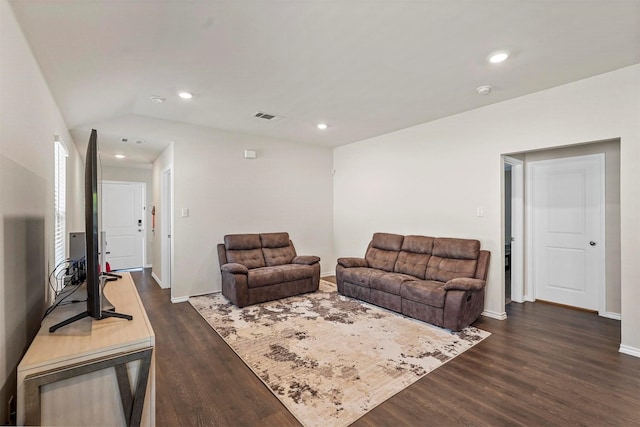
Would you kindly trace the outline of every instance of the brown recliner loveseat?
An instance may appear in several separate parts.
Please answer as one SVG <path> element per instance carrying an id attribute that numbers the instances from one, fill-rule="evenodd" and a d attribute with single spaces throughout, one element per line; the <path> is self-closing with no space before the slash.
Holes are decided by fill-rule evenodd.
<path id="1" fill-rule="evenodd" d="M 364 258 L 339 258 L 336 268 L 336 280 L 339 293 L 371 303 L 438 326 L 458 331 L 473 323 L 481 314 L 484 307 L 484 293 L 490 256 L 488 251 L 480 249 L 480 242 L 476 240 L 448 238 L 436 238 L 425 236 L 406 236 L 384 233 L 375 233 L 368 247 Z"/>
<path id="2" fill-rule="evenodd" d="M 320 258 L 316 256 L 297 256 L 294 246 L 286 232 L 278 233 L 246 234 L 225 235 L 223 244 L 218 244 L 217 248 L 222 277 L 222 294 L 236 306 L 241 307 L 262 302 L 274 300 L 300 294 L 317 291 L 319 287 L 320 275 Z"/>

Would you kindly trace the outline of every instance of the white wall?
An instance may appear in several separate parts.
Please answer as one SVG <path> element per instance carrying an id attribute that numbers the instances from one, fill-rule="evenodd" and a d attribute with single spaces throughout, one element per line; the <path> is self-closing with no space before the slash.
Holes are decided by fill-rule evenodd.
<path id="1" fill-rule="evenodd" d="M 307 254 L 321 256 L 321 272 L 332 273 L 335 265 L 332 247 L 332 149 L 205 128 L 194 128 L 191 137 L 174 143 L 174 227 L 172 235 L 175 253 L 172 281 L 172 297 L 177 298 L 221 290 L 221 277 L 216 248 L 226 234 L 288 231 L 299 255 Z M 243 160 L 243 149 L 257 150 L 258 158 L 254 160 Z M 189 217 L 181 217 L 181 211 L 189 208 Z"/>
<path id="2" fill-rule="evenodd" d="M 111 181 L 134 182 L 146 184 L 145 191 L 145 235 L 146 241 L 144 267 L 152 265 L 154 257 L 153 250 L 153 242 L 152 219 L 151 210 L 153 205 L 152 176 L 152 164 L 147 167 L 127 167 L 103 166 L 101 179 L 105 181 Z"/>
<path id="3" fill-rule="evenodd" d="M 601 140 L 620 139 L 621 219 L 621 274 L 622 350 L 640 355 L 640 312 L 637 308 L 640 301 L 640 263 L 637 255 L 640 233 L 640 64 L 580 81 L 338 148 L 334 150 L 335 185 L 334 190 L 334 233 L 336 256 L 362 256 L 372 233 L 377 231 L 477 238 L 492 254 L 485 309 L 496 315 L 503 314 L 503 226 L 501 218 L 501 154 L 526 151 Z M 484 208 L 484 217 L 476 217 L 476 207 Z"/>
<path id="4" fill-rule="evenodd" d="M 54 134 L 60 135 L 69 150 L 68 173 L 69 188 L 75 189 L 81 162 L 63 119 L 49 91 L 45 81 L 7 1 L 0 0 L 0 237 L 0 424 L 7 420 L 7 403 L 10 396 L 15 394 L 15 370 L 31 339 L 38 330 L 46 301 L 46 282 L 48 271 L 53 268 L 53 218 Z M 67 202 L 69 223 L 74 224 L 82 220 L 81 205 L 76 205 L 76 197 L 70 193 Z"/>

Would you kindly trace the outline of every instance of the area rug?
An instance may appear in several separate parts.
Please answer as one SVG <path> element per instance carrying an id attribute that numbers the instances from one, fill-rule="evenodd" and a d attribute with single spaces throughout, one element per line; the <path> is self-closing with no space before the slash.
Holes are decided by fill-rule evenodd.
<path id="1" fill-rule="evenodd" d="M 247 307 L 240 309 L 230 304 L 221 293 L 189 298 L 189 302 L 283 403 L 304 426 L 347 426 L 373 408 L 435 369 L 489 336 L 488 332 L 472 327 L 456 333 L 436 327 L 363 302 L 339 295 L 334 284 L 322 280 L 318 292 Z"/>

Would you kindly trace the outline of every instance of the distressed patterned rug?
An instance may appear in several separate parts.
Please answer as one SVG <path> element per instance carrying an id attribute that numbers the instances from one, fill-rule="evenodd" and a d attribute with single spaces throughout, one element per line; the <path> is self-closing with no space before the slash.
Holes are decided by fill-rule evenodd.
<path id="1" fill-rule="evenodd" d="M 322 281 L 318 292 L 247 307 L 240 309 L 232 305 L 220 293 L 190 298 L 189 302 L 283 403 L 304 426 L 347 426 L 376 406 L 490 335 L 485 331 L 472 327 L 456 333 L 421 322 L 363 302 L 340 296 L 331 282 Z"/>

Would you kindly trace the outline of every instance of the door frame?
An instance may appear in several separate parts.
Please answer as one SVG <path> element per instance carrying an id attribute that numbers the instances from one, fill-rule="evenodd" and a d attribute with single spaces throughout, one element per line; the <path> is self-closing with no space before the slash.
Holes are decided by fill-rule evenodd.
<path id="1" fill-rule="evenodd" d="M 143 230 L 142 237 L 142 263 L 141 268 L 145 268 L 147 264 L 147 255 L 146 251 L 147 237 L 147 230 L 146 207 L 146 182 L 129 181 L 103 180 L 99 182 L 100 188 L 100 193 L 101 191 L 100 201 L 102 204 L 102 188 L 104 184 L 121 184 L 134 185 L 141 186 L 142 217 L 142 226 Z M 100 218 L 103 214 L 103 207 L 101 204 L 100 209 Z M 102 217 L 100 220 L 100 228 L 102 231 Z M 106 261 L 106 255 L 105 258 Z"/>
<path id="2" fill-rule="evenodd" d="M 511 301 L 521 303 L 525 302 L 526 298 L 524 291 L 524 249 L 525 245 L 524 238 L 524 205 L 525 201 L 524 196 L 524 161 L 503 154 L 503 163 L 502 168 L 504 177 L 504 164 L 511 165 L 511 235 L 514 239 L 511 242 L 511 258 L 510 263 L 511 285 Z M 503 274 L 503 294 L 504 296 L 505 279 Z M 503 271 L 505 268 L 505 257 L 503 253 Z M 503 206 L 503 231 L 504 229 L 504 208 Z"/>
<path id="3" fill-rule="evenodd" d="M 173 216 L 173 174 L 172 167 L 170 166 L 161 171 L 161 197 L 160 201 L 161 221 L 161 275 L 162 279 L 159 284 L 163 288 L 171 288 L 172 284 L 172 273 L 174 269 L 173 262 L 173 255 L 174 251 L 172 234 L 174 229 Z"/>
<path id="4" fill-rule="evenodd" d="M 536 287 L 534 273 L 535 268 L 533 248 L 536 238 L 535 231 L 533 225 L 533 211 L 534 209 L 532 197 L 533 192 L 532 165 L 543 163 L 551 163 L 586 157 L 597 158 L 599 161 L 599 172 L 601 183 L 601 190 L 599 196 L 599 205 L 600 217 L 599 232 L 597 238 L 599 243 L 597 249 L 599 256 L 602 261 L 599 273 L 598 288 L 597 292 L 598 296 L 598 315 L 606 317 L 606 231 L 606 219 L 605 215 L 606 191 L 605 158 L 605 153 L 597 153 L 577 156 L 560 157 L 552 159 L 527 162 L 526 167 L 526 192 L 525 196 L 526 214 L 527 219 L 526 224 L 526 234 L 529 236 L 527 244 L 527 265 L 528 301 L 536 301 L 535 291 Z"/>

